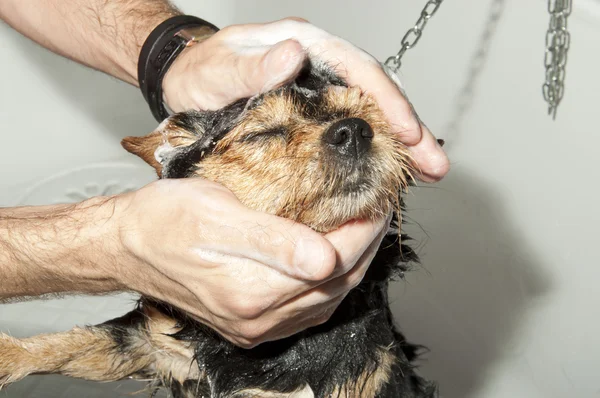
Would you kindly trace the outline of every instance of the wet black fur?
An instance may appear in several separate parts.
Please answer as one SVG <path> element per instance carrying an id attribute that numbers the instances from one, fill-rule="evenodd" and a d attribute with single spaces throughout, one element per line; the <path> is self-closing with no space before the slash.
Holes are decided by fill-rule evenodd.
<path id="1" fill-rule="evenodd" d="M 170 314 L 181 321 L 182 330 L 172 337 L 195 343 L 197 363 L 210 379 L 210 388 L 214 397 L 227 396 L 245 388 L 258 388 L 270 391 L 291 392 L 302 389 L 305 384 L 309 385 L 317 397 L 329 397 L 336 387 L 357 379 L 366 371 L 375 371 L 378 364 L 377 349 L 389 346 L 398 359 L 393 368 L 393 375 L 378 396 L 392 398 L 435 397 L 435 386 L 415 374 L 413 362 L 421 348 L 406 341 L 405 337 L 395 328 L 388 302 L 388 282 L 396 278 L 401 278 L 411 262 L 419 260 L 413 250 L 405 244 L 399 245 L 395 226 L 384 239 L 376 256 L 362 283 L 349 294 L 327 323 L 307 330 L 289 338 L 263 344 L 249 350 L 236 347 L 205 327 L 199 325 L 182 314 L 166 305 L 156 303 L 160 310 Z M 191 383 L 187 386 L 177 386 L 178 389 L 198 389 L 198 383 Z M 363 386 L 357 385 L 357 392 Z"/>
<path id="2" fill-rule="evenodd" d="M 402 278 L 410 263 L 418 261 L 417 256 L 409 246 L 398 242 L 399 227 L 395 218 L 390 231 L 384 239 L 373 262 L 361 284 L 350 292 L 328 322 L 280 341 L 265 343 L 253 349 L 243 349 L 235 346 L 207 327 L 192 320 L 183 313 L 164 303 L 153 303 L 159 310 L 171 315 L 180 322 L 181 331 L 171 337 L 195 344 L 197 366 L 207 375 L 208 382 L 189 381 L 183 384 L 175 383 L 170 385 L 175 398 L 194 396 L 225 397 L 243 389 L 254 388 L 270 391 L 291 392 L 302 389 L 307 383 L 317 397 L 329 397 L 336 387 L 358 379 L 365 371 L 372 372 L 378 367 L 378 349 L 389 346 L 397 358 L 390 380 L 379 393 L 379 397 L 399 398 L 436 397 L 435 385 L 418 376 L 413 369 L 420 347 L 409 343 L 395 327 L 388 301 L 388 282 L 396 278 Z M 179 149 L 168 162 L 163 163 L 163 178 L 183 178 L 191 176 L 197 163 L 236 123 L 240 114 L 246 109 L 261 102 L 259 97 L 239 101 L 217 112 L 194 112 L 174 118 L 180 127 L 192 132 L 202 131 L 202 139 L 188 147 Z M 283 88 L 307 104 L 307 112 L 311 112 L 315 118 L 327 116 L 319 114 L 319 98 L 327 84 L 344 85 L 342 81 L 327 69 L 312 65 L 305 69 L 297 81 Z M 116 323 L 132 323 L 131 318 L 124 318 Z M 122 335 L 115 331 L 115 339 L 124 340 Z M 403 235 L 402 242 L 410 239 Z M 357 385 L 357 392 L 363 386 Z"/>

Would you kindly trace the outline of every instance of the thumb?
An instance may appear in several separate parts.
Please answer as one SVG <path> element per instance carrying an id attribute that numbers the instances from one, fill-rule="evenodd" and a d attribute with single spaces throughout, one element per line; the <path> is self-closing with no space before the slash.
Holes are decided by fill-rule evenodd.
<path id="1" fill-rule="evenodd" d="M 248 74 L 252 81 L 247 82 L 248 88 L 255 93 L 262 93 L 278 87 L 295 78 L 304 64 L 307 55 L 300 43 L 291 39 L 280 42 L 271 47 L 266 53 L 257 58 L 257 64 L 254 69 L 257 72 Z"/>
<path id="2" fill-rule="evenodd" d="M 337 262 L 337 253 L 335 247 L 326 239 L 315 231 L 300 223 L 273 215 L 252 210 L 242 207 L 236 212 L 235 223 L 235 228 L 227 228 L 228 242 L 237 241 L 227 249 L 234 252 L 241 256 L 255 260 L 295 279 L 309 281 L 319 281 L 327 279 L 334 272 Z M 221 226 L 227 221 L 221 220 Z"/>

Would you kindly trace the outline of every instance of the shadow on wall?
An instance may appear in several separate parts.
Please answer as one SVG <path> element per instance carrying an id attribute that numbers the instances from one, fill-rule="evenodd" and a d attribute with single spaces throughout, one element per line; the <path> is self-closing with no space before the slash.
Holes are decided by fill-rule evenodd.
<path id="1" fill-rule="evenodd" d="M 502 207 L 502 192 L 494 192 L 479 179 L 456 167 L 441 184 L 417 189 L 412 197 L 408 197 L 408 222 L 419 221 L 428 236 L 419 249 L 423 266 L 410 273 L 406 284 L 397 284 L 391 287 L 392 307 L 398 324 L 412 342 L 425 345 L 430 351 L 425 354 L 421 369 L 424 375 L 438 382 L 442 396 L 449 398 L 477 397 L 485 378 L 504 357 L 517 355 L 524 349 L 523 328 L 538 299 L 551 290 L 551 282 L 526 240 L 510 222 L 511 218 Z M 409 235 L 420 239 L 424 232 L 412 225 L 406 228 Z M 520 347 L 513 343 L 519 335 Z"/>
<path id="2" fill-rule="evenodd" d="M 56 92 L 61 93 L 70 105 L 73 112 L 81 112 L 88 116 L 96 124 L 102 126 L 103 130 L 119 139 L 129 135 L 142 135 L 151 132 L 157 125 L 139 89 L 102 73 L 83 67 L 76 63 L 60 57 L 36 45 L 16 32 L 10 31 L 8 38 L 18 42 L 24 58 L 39 67 L 39 74 L 47 77 Z"/>
<path id="3" fill-rule="evenodd" d="M 487 61 L 488 55 L 495 37 L 498 26 L 503 14 L 506 0 L 492 0 L 487 15 L 483 30 L 479 37 L 476 49 L 470 60 L 469 67 L 464 80 L 453 105 L 453 110 L 451 119 L 441 131 L 444 131 L 447 136 L 452 138 L 445 147 L 446 151 L 451 151 L 454 146 L 460 141 L 460 134 L 462 130 L 462 125 L 476 98 L 478 89 L 478 85 L 481 75 L 485 68 Z"/>

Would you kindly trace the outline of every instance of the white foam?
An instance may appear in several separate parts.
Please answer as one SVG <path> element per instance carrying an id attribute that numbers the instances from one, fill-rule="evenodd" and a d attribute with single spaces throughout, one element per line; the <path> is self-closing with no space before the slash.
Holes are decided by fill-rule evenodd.
<path id="1" fill-rule="evenodd" d="M 175 149 L 169 142 L 165 140 L 160 146 L 158 146 L 154 153 L 155 158 L 160 164 L 164 165 L 164 163 L 168 161 L 172 156 Z"/>

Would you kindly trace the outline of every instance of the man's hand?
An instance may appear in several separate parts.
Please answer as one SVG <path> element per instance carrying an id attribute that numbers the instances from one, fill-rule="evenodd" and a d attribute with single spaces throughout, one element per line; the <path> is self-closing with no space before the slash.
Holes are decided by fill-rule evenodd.
<path id="1" fill-rule="evenodd" d="M 267 24 L 234 25 L 223 29 L 207 40 L 185 50 L 174 63 L 165 78 L 163 85 L 166 103 L 175 111 L 191 109 L 218 109 L 238 99 L 255 95 L 275 88 L 289 81 L 295 77 L 308 57 L 323 61 L 335 66 L 338 73 L 352 85 L 356 85 L 374 96 L 405 144 L 409 147 L 414 158 L 421 170 L 421 180 L 432 181 L 441 179 L 449 170 L 448 158 L 428 128 L 421 122 L 400 90 L 385 73 L 380 65 L 373 57 L 340 38 L 332 35 L 300 19 L 287 19 Z"/>
<path id="2" fill-rule="evenodd" d="M 191 314 L 236 344 L 247 347 L 294 334 L 306 328 L 325 322 L 349 291 L 361 281 L 383 236 L 386 221 L 353 223 L 323 237 L 304 225 L 285 219 L 252 211 L 241 204 L 230 191 L 215 183 L 202 179 L 164 180 L 149 185 L 136 192 L 117 198 L 113 219 L 118 223 L 121 244 L 116 276 L 120 283 L 145 294 L 171 303 Z"/>

